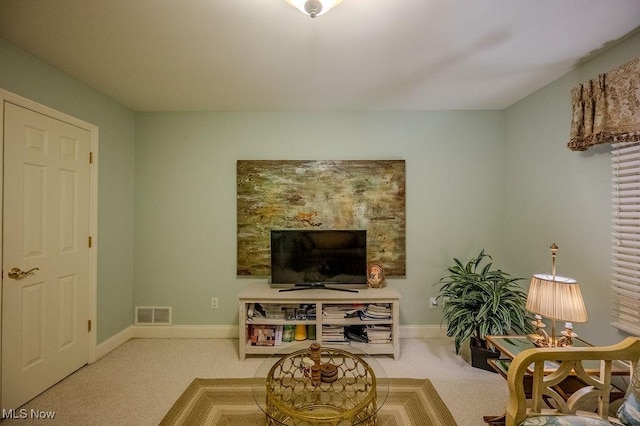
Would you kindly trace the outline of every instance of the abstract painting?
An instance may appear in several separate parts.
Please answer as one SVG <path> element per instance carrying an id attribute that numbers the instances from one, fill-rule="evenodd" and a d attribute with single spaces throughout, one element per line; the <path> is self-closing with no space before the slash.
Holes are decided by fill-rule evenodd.
<path id="1" fill-rule="evenodd" d="M 367 255 L 370 262 L 376 262 L 383 266 L 387 277 L 406 276 L 405 229 L 405 160 L 239 160 L 237 164 L 237 276 L 270 276 L 270 229 L 367 229 Z"/>

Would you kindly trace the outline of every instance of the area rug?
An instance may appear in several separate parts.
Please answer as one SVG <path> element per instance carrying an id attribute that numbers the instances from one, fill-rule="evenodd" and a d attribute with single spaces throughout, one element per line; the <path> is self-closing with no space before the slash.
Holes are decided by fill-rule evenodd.
<path id="1" fill-rule="evenodd" d="M 195 379 L 174 404 L 160 424 L 161 426 L 178 425 L 195 425 L 250 426 L 266 425 L 265 415 L 260 411 L 253 398 L 252 391 L 252 379 Z M 428 379 L 388 379 L 390 384 L 388 398 L 378 414 L 378 425 L 393 426 L 421 425 L 428 426 L 455 426 L 456 424 L 450 412 Z"/>

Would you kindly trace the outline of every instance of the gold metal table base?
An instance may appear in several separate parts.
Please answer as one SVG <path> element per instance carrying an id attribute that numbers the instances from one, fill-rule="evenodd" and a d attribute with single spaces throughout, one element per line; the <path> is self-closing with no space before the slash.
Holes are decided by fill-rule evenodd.
<path id="1" fill-rule="evenodd" d="M 312 376 L 312 369 L 314 363 L 309 350 L 302 350 L 284 356 L 276 362 L 267 375 L 266 388 L 266 407 L 267 421 L 269 425 L 303 426 L 312 425 L 335 426 L 360 425 L 376 425 L 377 404 L 376 399 L 376 379 L 372 367 L 358 356 L 337 348 L 320 348 L 320 356 L 316 353 L 316 365 L 330 364 L 337 368 L 337 378 L 332 377 L 330 382 L 324 381 Z"/>

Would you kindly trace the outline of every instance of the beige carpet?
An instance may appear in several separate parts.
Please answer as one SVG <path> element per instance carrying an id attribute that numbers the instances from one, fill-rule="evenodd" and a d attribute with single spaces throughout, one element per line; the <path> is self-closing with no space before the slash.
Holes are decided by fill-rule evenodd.
<path id="1" fill-rule="evenodd" d="M 266 425 L 265 416 L 259 409 L 253 399 L 251 383 L 253 379 L 195 379 L 175 403 L 161 422 L 161 426 L 178 425 Z M 389 395 L 378 415 L 378 424 L 388 426 L 424 425 L 445 426 L 455 426 L 456 424 L 450 412 L 428 379 L 389 379 Z"/>

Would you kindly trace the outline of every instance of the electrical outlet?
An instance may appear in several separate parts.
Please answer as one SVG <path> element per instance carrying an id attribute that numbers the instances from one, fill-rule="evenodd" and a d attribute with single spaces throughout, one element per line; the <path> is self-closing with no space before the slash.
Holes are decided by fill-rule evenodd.
<path id="1" fill-rule="evenodd" d="M 218 298 L 212 298 L 211 301 L 211 308 L 213 309 L 217 309 L 218 307 Z"/>
<path id="2" fill-rule="evenodd" d="M 432 309 L 436 309 L 438 306 L 437 298 L 435 297 L 430 297 L 430 308 Z"/>

